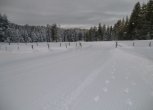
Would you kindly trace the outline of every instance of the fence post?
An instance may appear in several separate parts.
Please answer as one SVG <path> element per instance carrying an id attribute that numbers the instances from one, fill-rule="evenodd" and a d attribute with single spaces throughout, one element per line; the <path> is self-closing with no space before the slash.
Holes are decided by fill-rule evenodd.
<path id="1" fill-rule="evenodd" d="M 31 46 L 32 50 L 34 47 L 32 44 Z"/>
<path id="2" fill-rule="evenodd" d="M 133 42 L 133 48 L 135 46 L 135 42 Z"/>
<path id="3" fill-rule="evenodd" d="M 81 42 L 79 43 L 81 48 L 82 48 L 82 43 Z"/>
<path id="4" fill-rule="evenodd" d="M 76 43 L 76 48 L 77 46 L 77 41 Z"/>
<path id="5" fill-rule="evenodd" d="M 38 47 L 38 42 L 36 42 L 36 43 Z"/>
<path id="6" fill-rule="evenodd" d="M 19 46 L 18 45 L 17 50 L 19 50 Z"/>
<path id="7" fill-rule="evenodd" d="M 116 42 L 116 47 L 115 45 L 116 49 L 118 46 L 118 42 Z"/>
<path id="8" fill-rule="evenodd" d="M 65 45 L 67 49 L 67 44 L 65 44 Z"/>
<path id="9" fill-rule="evenodd" d="M 60 42 L 60 46 L 61 48 L 61 44 Z"/>
<path id="10" fill-rule="evenodd" d="M 151 47 L 151 42 L 149 42 L 149 47 Z"/>
<path id="11" fill-rule="evenodd" d="M 47 44 L 49 50 L 50 47 L 50 46 L 51 45 Z"/>

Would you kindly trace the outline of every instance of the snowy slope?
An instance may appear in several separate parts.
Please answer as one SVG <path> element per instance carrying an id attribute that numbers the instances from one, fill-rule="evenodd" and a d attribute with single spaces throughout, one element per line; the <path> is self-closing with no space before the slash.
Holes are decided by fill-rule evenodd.
<path id="1" fill-rule="evenodd" d="M 153 47 L 148 47 L 148 41 L 134 41 L 140 45 L 131 46 L 132 42 L 128 41 L 119 42 L 119 48 L 114 47 L 115 42 L 96 42 L 82 43 L 83 47 L 76 46 L 76 43 L 72 43 L 67 49 L 64 42 L 60 48 L 59 43 L 54 43 L 50 49 L 47 48 L 46 43 L 41 43 L 33 50 L 30 48 L 32 44 L 20 44 L 20 50 L 16 49 L 17 44 L 11 44 L 14 46 L 9 46 L 6 44 L 1 44 L 0 59 L 0 104 L 1 110 L 153 110 L 153 56 Z M 8 46 L 6 50 L 5 49 L 6 46 Z"/>

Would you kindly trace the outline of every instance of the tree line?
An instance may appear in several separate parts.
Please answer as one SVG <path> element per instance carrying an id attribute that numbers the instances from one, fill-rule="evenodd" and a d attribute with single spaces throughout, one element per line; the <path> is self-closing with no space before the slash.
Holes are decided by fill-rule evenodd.
<path id="1" fill-rule="evenodd" d="M 84 35 L 86 30 L 77 28 L 69 29 L 64 29 L 57 26 L 57 24 L 53 24 L 51 25 L 47 24 L 47 26 L 31 26 L 27 24 L 25 25 L 19 25 L 12 23 L 10 23 L 7 19 L 6 15 L 0 15 L 0 23 L 1 21 L 0 29 L 0 42 L 64 42 L 77 41 L 84 40 Z"/>
<path id="2" fill-rule="evenodd" d="M 149 0 L 145 5 L 145 3 L 141 4 L 138 2 L 136 3 L 132 12 L 131 15 L 126 17 L 119 20 L 112 26 L 108 26 L 104 25 L 102 27 L 100 22 L 98 27 L 95 26 L 90 28 L 86 34 L 86 40 L 89 41 L 95 41 L 112 40 L 146 40 L 153 39 L 153 0 Z"/>
<path id="3" fill-rule="evenodd" d="M 91 27 L 90 29 L 83 29 L 75 28 L 67 29 L 61 28 L 55 24 L 50 25 L 48 24 L 45 26 L 31 26 L 27 24 L 25 25 L 20 25 L 9 22 L 6 15 L 4 15 L 0 14 L 0 42 L 71 42 L 83 40 L 86 41 L 100 41 L 121 40 L 136 40 L 134 39 L 142 40 L 153 39 L 153 1 L 151 0 L 150 0 L 146 3 L 140 4 L 139 2 L 135 4 L 134 8 L 130 16 L 128 16 L 117 21 L 113 26 L 101 25 L 101 23 L 100 22 L 98 26 Z"/>
<path id="4" fill-rule="evenodd" d="M 145 4 L 146 3 L 140 4 L 138 1 L 135 5 L 130 17 L 126 17 L 126 19 L 123 18 L 122 20 L 118 20 L 116 24 L 114 26 L 114 34 L 116 38 L 116 39 L 123 40 L 136 40 L 134 39 L 142 40 L 153 39 L 153 0 L 150 0 Z"/>

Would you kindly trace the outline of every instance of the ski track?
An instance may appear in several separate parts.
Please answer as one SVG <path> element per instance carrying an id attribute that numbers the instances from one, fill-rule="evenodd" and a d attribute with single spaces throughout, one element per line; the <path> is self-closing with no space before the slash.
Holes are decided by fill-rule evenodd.
<path id="1" fill-rule="evenodd" d="M 67 98 L 64 104 L 64 108 L 66 108 L 63 110 L 71 110 L 71 108 L 69 108 L 73 102 L 74 101 L 78 98 L 85 89 L 89 87 L 88 86 L 92 85 L 92 84 L 97 78 L 99 74 L 103 72 L 103 70 L 106 71 L 105 69 L 109 67 L 112 63 L 112 68 L 113 68 L 111 72 L 111 73 L 115 74 L 113 73 L 118 73 L 120 71 L 115 69 L 119 69 L 115 66 L 121 66 L 121 65 L 117 65 L 117 64 L 119 59 L 117 58 L 119 53 L 124 56 L 121 57 L 132 56 L 129 58 L 131 58 L 135 59 L 133 58 L 137 57 L 137 56 L 127 53 L 122 53 L 122 50 L 117 50 L 119 49 L 116 50 L 114 51 L 118 51 L 113 53 L 118 53 L 118 54 L 113 55 L 107 63 L 101 67 L 98 68 L 88 76 L 76 90 L 72 92 L 72 94 L 68 97 L 70 98 Z M 127 88 L 123 88 L 122 91 L 125 95 L 128 95 L 128 97 L 125 101 L 125 102 L 128 106 L 128 108 L 133 106 L 133 104 L 134 104 L 132 100 L 134 100 L 130 98 L 131 87 L 129 85 Z M 129 73 L 127 72 L 128 73 L 124 73 L 122 74 L 126 76 L 123 76 L 125 79 L 126 80 L 130 83 L 131 83 L 131 85 L 136 87 L 137 88 L 136 82 L 134 82 L 130 81 L 129 77 Z M 107 85 L 112 82 L 108 81 L 110 80 L 105 80 L 105 86 L 102 88 L 104 93 L 107 93 L 109 89 L 108 89 Z M 97 102 L 99 100 L 99 96 L 97 96 L 93 99 Z M 141 77 L 140 76 L 140 80 L 145 82 L 147 80 L 145 80 Z M 139 60 L 143 60 L 143 61 L 147 59 L 142 59 L 138 57 L 137 59 Z M 115 76 L 111 75 L 112 79 L 115 79 Z M 145 65 L 143 64 L 142 64 L 143 66 Z M 137 74 L 136 74 L 134 75 L 139 75 Z M 119 64 L 121 64 L 120 62 Z M 118 72 L 116 72 L 117 70 Z M 132 71 L 131 73 L 133 73 Z M 143 73 L 145 73 L 144 71 Z M 140 66 L 141 68 L 141 65 Z"/>
<path id="2" fill-rule="evenodd" d="M 103 66 L 96 69 L 94 69 L 96 70 L 91 73 L 90 74 L 82 83 L 77 89 L 73 91 L 71 95 L 67 98 L 64 104 L 65 109 L 63 110 L 70 110 L 69 107 L 73 102 L 73 101 L 77 99 L 77 97 L 79 97 L 82 92 L 82 90 L 83 92 L 85 88 L 89 86 L 90 86 L 90 85 L 97 77 L 103 70 L 104 68 L 110 64 L 111 59 L 110 57 L 109 61 L 106 62 L 105 65 L 101 65 Z M 107 92 L 107 88 L 106 88 L 103 90 Z"/>

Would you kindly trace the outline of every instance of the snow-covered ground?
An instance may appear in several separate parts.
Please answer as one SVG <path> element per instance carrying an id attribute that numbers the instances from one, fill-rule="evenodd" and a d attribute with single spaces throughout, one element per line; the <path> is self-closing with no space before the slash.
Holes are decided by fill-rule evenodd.
<path id="1" fill-rule="evenodd" d="M 0 44 L 0 110 L 153 110 L 153 47 L 148 46 L 149 42 L 153 42 L 153 41 L 134 41 L 135 45 L 133 48 L 133 41 L 119 41 L 119 47 L 115 49 L 115 42 L 82 42 L 82 49 L 79 45 L 79 43 L 70 43 L 61 43 L 61 48 L 59 43 L 49 43 L 50 48 L 48 49 L 47 43 L 43 43 L 33 44 L 12 44 L 10 45 L 3 43 Z M 34 45 L 33 50 L 31 45 Z"/>

